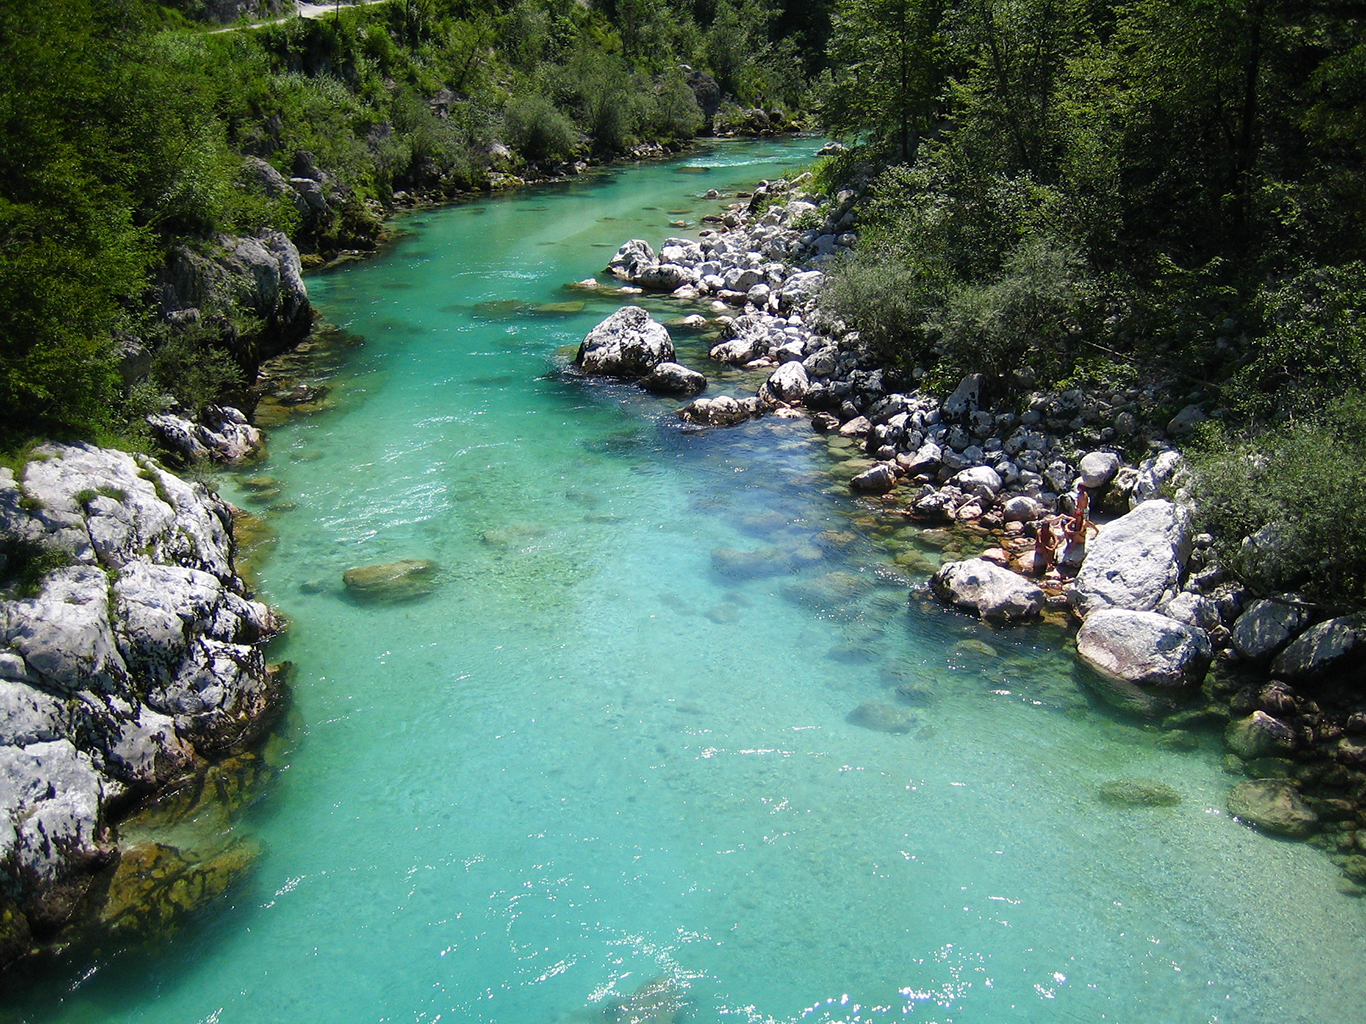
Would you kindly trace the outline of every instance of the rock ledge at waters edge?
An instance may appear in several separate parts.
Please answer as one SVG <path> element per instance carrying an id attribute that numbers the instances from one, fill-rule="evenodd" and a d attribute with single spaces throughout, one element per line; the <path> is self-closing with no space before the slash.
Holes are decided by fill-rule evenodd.
<path id="1" fill-rule="evenodd" d="M 1157 422 L 1157 412 L 1170 397 L 1155 385 L 1087 391 L 1041 389 L 1028 367 L 1014 372 L 1011 402 L 986 400 L 981 376 L 969 375 L 943 401 L 897 384 L 848 326 L 819 307 L 822 265 L 855 244 L 853 193 L 827 198 L 804 194 L 801 178 L 762 183 L 747 204 L 733 204 L 696 240 L 667 238 L 657 252 L 643 239 L 627 241 L 609 262 L 608 273 L 632 287 L 710 304 L 711 317 L 691 316 L 719 335 L 709 354 L 714 362 L 772 371 L 754 396 L 699 398 L 678 409 L 680 419 L 699 426 L 728 426 L 778 410 L 804 408 L 813 426 L 849 455 L 842 478 L 867 501 L 929 527 L 952 525 L 996 543 L 982 558 L 1035 578 L 987 585 L 994 576 L 978 560 L 941 566 L 932 589 L 944 600 L 997 622 L 1068 609 L 1080 623 L 1078 654 L 1099 697 L 1170 729 L 1223 721 L 1243 740 L 1230 740 L 1228 770 L 1238 774 L 1275 776 L 1303 797 L 1314 824 L 1264 827 L 1313 837 L 1345 868 L 1344 892 L 1366 894 L 1366 788 L 1366 646 L 1366 617 L 1330 617 L 1289 594 L 1257 599 L 1214 561 L 1211 536 L 1193 533 L 1179 438 L 1205 415 L 1197 392 L 1175 418 Z M 1034 532 L 1045 518 L 1073 512 L 1079 486 L 1086 489 L 1099 533 L 1040 576 L 1034 572 Z M 1147 451 L 1136 463 L 1125 456 L 1133 450 Z M 1259 814 L 1239 814 L 1256 825 Z"/>
<path id="2" fill-rule="evenodd" d="M 249 866 L 254 851 L 219 832 L 206 849 L 178 849 L 159 843 L 126 843 L 119 826 L 129 813 L 160 793 L 162 816 L 195 812 L 197 787 L 232 789 L 252 770 L 234 756 L 259 740 L 283 700 L 284 680 L 264 662 L 262 646 L 283 627 L 271 609 L 249 597 L 233 566 L 232 508 L 199 485 L 185 482 L 147 458 L 85 444 L 36 448 L 20 475 L 0 468 L 0 573 L 9 588 L 0 604 L 0 963 L 8 964 L 37 947 L 102 935 L 133 937 L 170 924 L 196 901 L 217 895 Z"/>

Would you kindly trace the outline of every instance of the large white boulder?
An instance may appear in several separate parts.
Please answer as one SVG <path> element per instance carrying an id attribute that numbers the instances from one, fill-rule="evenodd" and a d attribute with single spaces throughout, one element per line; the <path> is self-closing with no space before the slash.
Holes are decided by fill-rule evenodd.
<path id="1" fill-rule="evenodd" d="M 800 402 L 806 395 L 810 388 L 810 381 L 802 362 L 790 361 L 785 363 L 774 372 L 766 383 L 770 395 L 779 402 L 790 403 Z"/>
<path id="2" fill-rule="evenodd" d="M 624 280 L 633 281 L 646 269 L 657 264 L 655 254 L 649 243 L 640 239 L 632 239 L 623 244 L 609 262 L 608 271 L 614 276 Z"/>
<path id="3" fill-rule="evenodd" d="M 1087 553 L 1075 580 L 1072 593 L 1076 610 L 1084 618 L 1101 608 L 1116 608 L 1148 612 L 1156 608 L 1166 592 L 1175 590 L 1181 579 L 1191 547 L 1191 526 L 1189 509 L 1163 499 L 1154 499 L 1139 506 L 1124 516 L 1104 526 L 1088 546 Z"/>
<path id="4" fill-rule="evenodd" d="M 964 609 L 973 611 L 986 620 L 1002 621 L 1027 619 L 1038 615 L 1045 603 L 1045 595 L 1037 585 L 1009 570 L 981 558 L 945 563 L 931 578 L 931 589 L 940 599 Z"/>
<path id="5" fill-rule="evenodd" d="M 1089 453 L 1081 458 L 1077 468 L 1081 483 L 1088 488 L 1099 488 L 1109 484 L 1119 471 L 1121 464 L 1119 456 L 1112 452 L 1098 451 Z"/>
<path id="6" fill-rule="evenodd" d="M 1146 716 L 1170 710 L 1185 692 L 1201 684 L 1212 659 L 1212 646 L 1205 631 L 1154 612 L 1112 608 L 1097 610 L 1087 617 L 1076 638 L 1078 656 L 1102 677 L 1097 689 L 1107 701 L 1123 709 Z"/>
<path id="7" fill-rule="evenodd" d="M 667 329 L 653 319 L 646 309 L 635 306 L 627 306 L 620 309 L 590 331 L 580 346 L 576 361 L 585 373 L 627 377 L 645 377 L 661 362 L 674 361 L 675 350 Z"/>
<path id="8" fill-rule="evenodd" d="M 989 502 L 995 499 L 1002 486 L 1001 476 L 991 467 L 983 465 L 970 467 L 955 474 L 951 482 L 960 488 L 964 493 L 976 496 Z"/>

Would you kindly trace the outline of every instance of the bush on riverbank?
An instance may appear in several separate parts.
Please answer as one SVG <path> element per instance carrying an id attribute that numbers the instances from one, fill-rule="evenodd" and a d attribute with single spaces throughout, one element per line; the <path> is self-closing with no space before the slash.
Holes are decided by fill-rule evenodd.
<path id="1" fill-rule="evenodd" d="M 1196 509 L 1204 527 L 1214 535 L 1219 558 L 1258 594 L 1267 595 L 1290 590 L 1330 606 L 1357 608 L 1366 603 L 1366 466 L 1361 457 L 1366 448 L 1366 395 L 1353 389 L 1313 417 L 1289 420 L 1256 435 L 1239 438 L 1215 437 L 1197 457 Z"/>
<path id="2" fill-rule="evenodd" d="M 1043 1 L 928 5 L 911 0 L 845 0 L 837 5 L 831 54 L 881 53 L 880 70 L 863 73 L 854 57 L 834 66 L 825 113 L 827 127 L 889 164 L 861 218 L 861 250 L 833 281 L 832 302 L 906 360 L 947 359 L 959 368 L 999 372 L 1003 356 L 1062 373 L 1075 342 L 1096 344 L 1208 383 L 1235 382 L 1226 400 L 1239 399 L 1254 415 L 1288 399 L 1326 375 L 1365 385 L 1354 314 L 1366 251 L 1366 192 L 1360 189 L 1360 155 L 1366 148 L 1365 94 L 1346 68 L 1359 64 L 1360 32 L 1344 12 L 1219 4 L 1201 16 L 1168 0 L 1061 8 Z M 882 266 L 889 282 L 915 281 L 914 299 L 893 299 L 886 318 L 868 289 Z M 1061 282 L 1048 299 L 1021 301 L 1021 276 Z M 1318 352 L 1298 367 L 1286 365 L 1297 336 Z M 1005 349 L 999 335 L 1024 306 L 1032 311 Z"/>

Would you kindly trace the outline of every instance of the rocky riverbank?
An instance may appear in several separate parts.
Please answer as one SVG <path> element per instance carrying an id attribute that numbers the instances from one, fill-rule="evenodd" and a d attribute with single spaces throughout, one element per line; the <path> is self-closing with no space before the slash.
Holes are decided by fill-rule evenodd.
<path id="1" fill-rule="evenodd" d="M 1102 700 L 1180 740 L 1194 729 L 1221 729 L 1230 773 L 1247 777 L 1230 789 L 1228 811 L 1271 833 L 1309 839 L 1329 851 L 1344 870 L 1343 892 L 1366 894 L 1366 701 L 1360 694 L 1366 619 L 1308 605 L 1292 595 L 1254 595 L 1213 560 L 1212 538 L 1195 532 L 1179 438 L 1204 416 L 1199 393 L 1178 394 L 1162 380 L 1122 388 L 1047 390 L 1026 367 L 1014 372 L 1010 395 L 987 396 L 982 376 L 967 376 L 945 399 L 926 394 L 884 367 L 851 327 L 821 309 L 822 265 L 856 243 L 854 195 L 825 198 L 805 193 L 802 179 L 766 183 L 718 216 L 698 239 L 667 238 L 657 251 L 644 239 L 624 243 L 605 269 L 629 290 L 668 294 L 682 303 L 686 326 L 711 338 L 710 361 L 772 372 L 752 396 L 693 397 L 677 414 L 696 427 L 728 426 L 765 413 L 802 417 L 829 439 L 838 477 L 876 510 L 937 531 L 947 528 L 974 535 L 987 549 L 977 558 L 934 565 L 915 555 L 934 595 L 997 624 L 1056 614 L 1077 624 L 1076 651 L 1087 684 Z M 649 390 L 691 397 L 707 389 L 706 368 L 679 366 L 668 330 L 639 308 L 627 307 L 590 332 L 575 361 L 582 372 L 637 379 Z M 1081 526 L 1054 557 L 1048 538 L 1068 521 Z M 1159 415 L 1175 398 L 1186 403 L 1175 415 Z"/>
<path id="2" fill-rule="evenodd" d="M 283 628 L 274 611 L 251 598 L 235 569 L 232 508 L 198 484 L 187 483 L 145 457 L 84 445 L 46 445 L 33 451 L 19 473 L 0 468 L 0 573 L 6 585 L 0 605 L 0 952 L 0 967 L 37 952 L 112 936 L 124 941 L 164 932 L 189 910 L 220 894 L 250 866 L 256 851 L 230 832 L 230 816 L 264 774 L 257 747 L 286 699 L 282 671 L 265 663 L 262 646 Z M 171 840 L 156 824 L 198 822 Z"/>

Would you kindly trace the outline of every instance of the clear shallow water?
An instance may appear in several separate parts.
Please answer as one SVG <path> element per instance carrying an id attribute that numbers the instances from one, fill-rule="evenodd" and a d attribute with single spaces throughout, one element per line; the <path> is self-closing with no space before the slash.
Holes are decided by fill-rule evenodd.
<path id="1" fill-rule="evenodd" d="M 365 338 L 330 411 L 275 431 L 268 466 L 296 508 L 271 516 L 280 537 L 261 582 L 296 625 L 275 655 L 296 662 L 296 741 L 275 790 L 249 823 L 268 849 L 252 881 L 159 953 L 95 962 L 57 998 L 29 1006 L 24 1020 L 153 1022 L 481 1022 L 515 1024 L 636 1019 L 612 1001 L 662 977 L 678 987 L 687 1021 L 1181 1022 L 1366 1020 L 1366 913 L 1334 892 L 1335 869 L 1315 850 L 1258 836 L 1227 818 L 1217 744 L 1181 754 L 1093 708 L 1047 630 L 998 633 L 917 602 L 850 520 L 860 510 L 819 477 L 825 451 L 802 422 L 764 421 L 729 431 L 683 434 L 664 402 L 615 385 L 562 379 L 549 361 L 618 304 L 592 302 L 578 315 L 541 315 L 505 305 L 572 300 L 559 286 L 594 273 L 627 236 L 659 242 L 671 221 L 712 211 L 701 191 L 746 186 L 810 159 L 809 142 L 726 146 L 674 164 L 652 165 L 409 218 L 410 237 L 383 258 L 309 282 L 325 315 Z M 444 583 L 429 599 L 390 607 L 356 605 L 340 593 L 345 568 L 408 557 L 437 559 Z M 803 552 L 809 567 L 757 580 L 716 573 L 711 551 L 773 545 Z M 1183 794 L 1176 808 L 1114 809 L 1094 798 L 1098 785 L 1123 776 L 1163 779 Z M 921 690 L 910 735 L 875 733 L 845 721 L 864 700 L 897 703 L 896 683 Z"/>

